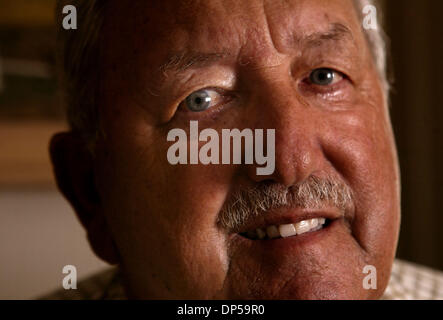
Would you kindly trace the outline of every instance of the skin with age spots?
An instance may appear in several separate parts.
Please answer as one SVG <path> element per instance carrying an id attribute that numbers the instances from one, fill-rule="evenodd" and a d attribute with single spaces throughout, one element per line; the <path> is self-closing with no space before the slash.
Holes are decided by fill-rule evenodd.
<path id="1" fill-rule="evenodd" d="M 381 296 L 387 284 L 396 248 L 400 218 L 398 165 L 388 110 L 379 77 L 352 0 L 235 1 L 210 0 L 205 1 L 112 1 L 108 3 L 101 42 L 100 102 L 98 107 L 101 131 L 93 157 L 88 154 L 82 141 L 72 131 L 53 137 L 51 149 L 59 186 L 74 207 L 86 229 L 93 249 L 103 259 L 121 266 L 125 279 L 128 295 L 133 298 L 211 299 L 216 298 L 293 299 L 375 299 Z M 252 241 L 221 227 L 217 222 L 221 209 L 235 191 L 262 183 L 276 183 L 289 187 L 305 181 L 312 176 L 334 176 L 349 186 L 353 194 L 353 208 L 341 219 L 317 234 L 290 240 Z M 189 131 L 189 120 L 198 120 L 200 130 L 211 127 L 219 132 L 226 128 L 275 129 L 275 172 L 269 176 L 257 176 L 255 165 L 169 165 L 166 155 L 171 142 L 166 141 L 167 132 L 175 127 Z M 201 112 L 191 112 L 183 102 L 191 93 L 203 89 L 215 90 L 217 104 Z M 377 290 L 365 290 L 362 285 L 364 265 L 377 267 Z M 335 75 L 330 85 L 312 83 L 312 71 L 327 67 Z M 326 208 L 331 216 L 337 215 L 337 208 Z M 303 215 L 307 209 L 296 209 L 293 214 Z"/>

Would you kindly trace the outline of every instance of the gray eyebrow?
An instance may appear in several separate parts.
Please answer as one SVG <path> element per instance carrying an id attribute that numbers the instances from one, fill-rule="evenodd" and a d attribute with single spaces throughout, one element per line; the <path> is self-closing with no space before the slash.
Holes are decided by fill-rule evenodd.
<path id="1" fill-rule="evenodd" d="M 331 23 L 328 31 L 324 32 L 317 32 L 294 39 L 296 43 L 302 46 L 312 47 L 316 47 L 320 45 L 325 42 L 332 41 L 350 40 L 353 41 L 354 39 L 353 35 L 351 31 L 348 27 L 341 23 Z"/>
<path id="2" fill-rule="evenodd" d="M 159 69 L 163 74 L 166 78 L 168 72 L 173 71 L 179 73 L 184 71 L 192 67 L 199 68 L 209 65 L 226 58 L 232 55 L 226 51 L 223 52 L 208 53 L 192 52 L 186 52 L 176 53 L 171 55 L 167 58 L 166 62 L 159 67 Z"/>

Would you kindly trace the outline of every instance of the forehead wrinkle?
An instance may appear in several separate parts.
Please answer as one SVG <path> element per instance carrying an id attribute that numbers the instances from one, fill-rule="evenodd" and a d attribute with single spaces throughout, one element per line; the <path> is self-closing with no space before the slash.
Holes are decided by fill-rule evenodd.
<path id="1" fill-rule="evenodd" d="M 199 69 L 207 67 L 228 58 L 237 56 L 242 61 L 236 61 L 242 64 L 249 64 L 251 58 L 246 56 L 255 56 L 261 51 L 267 52 L 268 54 L 276 49 L 271 35 L 265 34 L 270 31 L 270 26 L 267 20 L 266 13 L 261 6 L 256 6 L 257 14 L 263 14 L 265 25 L 252 25 L 242 30 L 243 24 L 232 23 L 228 24 L 230 28 L 226 26 L 222 29 L 224 35 L 228 30 L 231 32 L 240 31 L 237 37 L 229 37 L 227 43 L 223 44 L 217 41 L 217 45 L 213 46 L 213 52 L 198 52 L 199 44 L 203 41 L 209 39 L 218 39 L 220 29 L 210 23 L 203 33 L 201 31 L 197 32 L 195 24 L 189 25 L 186 28 L 180 28 L 181 40 L 176 42 L 175 49 L 172 54 L 170 52 L 166 58 L 154 67 L 154 74 L 157 74 L 154 87 L 161 88 L 168 78 L 182 75 L 190 69 Z M 345 45 L 347 41 L 355 44 L 353 35 L 350 29 L 342 23 L 335 23 L 330 23 L 328 29 L 324 31 L 297 30 L 294 26 L 287 28 L 293 30 L 286 30 L 290 36 L 285 39 L 291 51 L 303 52 L 304 50 L 319 47 L 323 45 Z M 200 48 L 205 51 L 210 49 Z M 192 44 L 188 41 L 193 39 Z"/>
<path id="2" fill-rule="evenodd" d="M 325 31 L 318 31 L 310 33 L 306 32 L 295 34 L 291 37 L 287 41 L 286 47 L 296 51 L 301 52 L 304 50 L 309 50 L 318 48 L 323 46 L 332 45 L 338 48 L 345 46 L 352 47 L 350 46 L 358 47 L 353 34 L 350 28 L 341 23 L 337 22 L 329 24 L 329 29 Z"/>
<path id="3" fill-rule="evenodd" d="M 183 51 L 171 54 L 166 60 L 166 62 L 160 65 L 158 69 L 165 79 L 171 73 L 178 75 L 192 68 L 193 69 L 203 68 L 222 60 L 233 56 L 232 52 L 226 50 L 222 50 L 224 51 L 209 53 L 193 52 Z M 354 38 L 350 29 L 341 23 L 331 23 L 329 31 L 323 32 L 317 32 L 306 35 L 294 37 L 294 43 L 296 47 L 305 48 L 313 48 L 318 47 L 330 41 L 335 42 L 349 41 L 353 42 Z"/>

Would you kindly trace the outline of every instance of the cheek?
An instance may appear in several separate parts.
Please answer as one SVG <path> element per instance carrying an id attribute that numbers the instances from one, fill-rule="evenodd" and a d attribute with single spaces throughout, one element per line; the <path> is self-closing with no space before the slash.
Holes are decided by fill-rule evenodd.
<path id="1" fill-rule="evenodd" d="M 105 208 L 116 242 L 127 268 L 146 283 L 139 288 L 158 286 L 168 287 L 174 297 L 174 292 L 197 298 L 209 298 L 222 288 L 228 267 L 228 261 L 225 235 L 220 232 L 216 226 L 216 219 L 227 194 L 233 169 L 229 166 L 177 165 L 171 165 L 167 160 L 167 149 L 171 143 L 166 142 L 166 134 L 146 130 L 146 123 L 125 128 L 118 133 L 108 135 L 106 154 L 110 155 L 101 162 L 106 164 L 102 169 L 101 176 L 104 182 L 102 198 L 106 199 Z"/>
<path id="2" fill-rule="evenodd" d="M 323 143 L 326 156 L 331 163 L 350 185 L 353 191 L 356 209 L 354 219 L 352 223 L 353 234 L 362 247 L 367 251 L 369 259 L 373 259 L 374 264 L 380 259 L 379 263 L 386 263 L 394 256 L 398 234 L 400 209 L 399 204 L 399 180 L 397 162 L 391 129 L 387 114 L 377 108 L 369 106 L 363 106 L 358 109 L 335 116 L 331 122 L 331 129 L 325 136 Z"/>

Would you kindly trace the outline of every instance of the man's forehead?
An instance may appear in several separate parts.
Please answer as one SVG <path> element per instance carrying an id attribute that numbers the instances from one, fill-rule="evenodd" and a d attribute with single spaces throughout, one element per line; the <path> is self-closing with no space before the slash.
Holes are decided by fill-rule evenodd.
<path id="1" fill-rule="evenodd" d="M 277 53 L 299 54 L 303 50 L 316 47 L 316 52 L 323 51 L 324 45 L 337 51 L 349 52 L 349 48 L 359 47 L 363 38 L 355 12 L 352 0 L 281 0 L 267 1 L 253 0 L 231 1 L 208 0 L 203 2 L 197 1 L 138 1 L 120 5 L 121 1 L 116 1 L 108 10 L 103 47 L 105 54 L 104 65 L 120 70 L 112 76 L 119 78 L 123 74 L 133 75 L 128 86 L 149 86 L 153 93 L 163 87 L 165 77 L 172 75 L 169 79 L 190 68 L 208 67 L 215 63 L 244 64 L 252 60 L 269 65 L 277 64 L 279 59 Z M 127 15 L 134 15 L 134 19 L 126 19 Z"/>
<path id="2" fill-rule="evenodd" d="M 353 7 L 353 0 L 275 0 L 271 1 L 253 0 L 218 0 L 198 1 L 194 0 L 178 1 L 133 1 L 129 2 L 116 1 L 112 2 L 106 26 L 113 26 L 113 31 L 119 29 L 122 37 L 126 40 L 133 40 L 139 47 L 143 43 L 151 48 L 150 52 L 165 51 L 172 52 L 191 51 L 195 48 L 202 50 L 207 49 L 208 53 L 216 53 L 253 43 L 258 47 L 266 42 L 272 42 L 275 47 L 283 50 L 287 47 L 293 47 L 295 41 L 302 36 L 306 36 L 311 33 L 328 32 L 331 28 L 331 24 L 340 24 L 351 30 L 358 25 Z M 114 44 L 119 36 L 112 32 Z M 127 18 L 132 15 L 132 19 Z"/>

